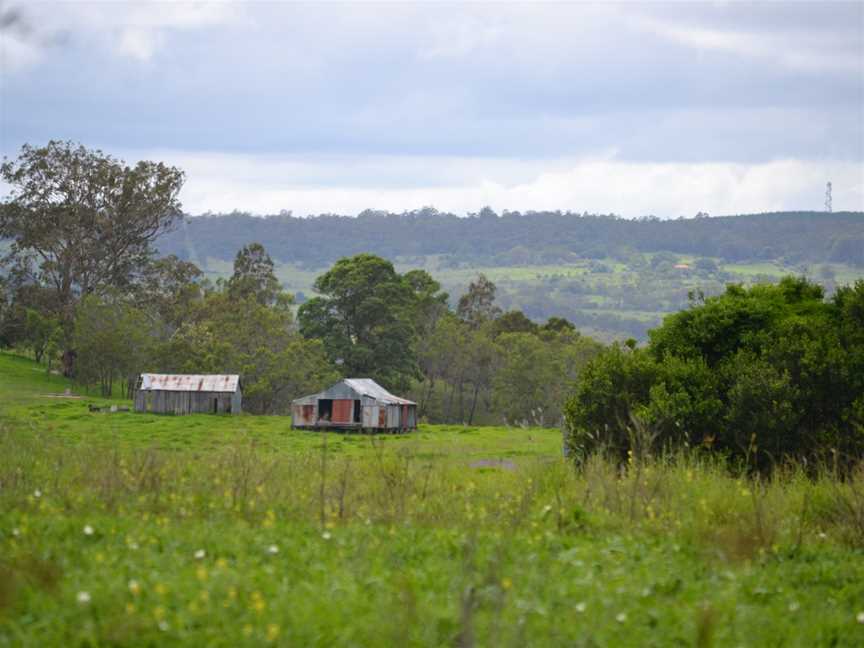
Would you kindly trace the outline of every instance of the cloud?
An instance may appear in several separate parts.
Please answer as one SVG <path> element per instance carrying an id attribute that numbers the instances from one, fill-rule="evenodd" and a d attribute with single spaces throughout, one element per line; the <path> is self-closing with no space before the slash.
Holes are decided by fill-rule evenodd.
<path id="1" fill-rule="evenodd" d="M 562 210 L 614 213 L 630 218 L 650 214 L 662 217 L 691 216 L 700 210 L 716 215 L 781 210 L 822 209 L 826 181 L 833 181 L 835 210 L 864 210 L 864 177 L 858 164 L 846 162 L 818 162 L 789 159 L 754 164 L 726 163 L 683 164 L 620 161 L 612 155 L 589 159 L 525 160 L 503 158 L 364 156 L 288 157 L 151 151 L 149 158 L 165 160 L 186 170 L 188 179 L 181 195 L 187 213 L 223 212 L 235 209 L 270 215 L 284 209 L 302 215 L 325 213 L 355 214 L 367 208 L 399 212 L 429 206 L 463 215 L 487 205 L 497 210 Z M 134 158 L 149 157 L 139 152 Z"/>
<path id="2" fill-rule="evenodd" d="M 697 50 L 725 52 L 742 57 L 763 60 L 775 63 L 793 70 L 810 72 L 835 71 L 860 74 L 864 73 L 864 59 L 860 45 L 841 49 L 835 47 L 837 41 L 836 34 L 814 33 L 812 29 L 801 29 L 771 33 L 734 29 L 719 29 L 653 18 L 649 16 L 635 15 L 630 20 L 636 27 Z"/>
<path id="3" fill-rule="evenodd" d="M 241 18 L 244 10 L 242 5 L 234 5 L 228 2 L 192 2 L 181 0 L 170 2 L 146 2 L 142 4 L 122 4 L 107 11 L 102 7 L 97 7 L 96 12 L 98 16 L 96 22 L 104 22 L 110 25 L 109 33 L 114 50 L 143 62 L 149 61 L 165 41 L 166 35 L 173 31 L 188 31 L 199 30 L 233 22 Z M 87 23 L 93 25 L 92 19 Z"/>
<path id="4" fill-rule="evenodd" d="M 15 15 L 20 23 L 28 26 L 27 30 L 2 29 L 0 33 L 0 52 L 4 57 L 6 74 L 18 73 L 33 67 L 47 58 L 56 44 L 85 43 L 139 62 L 148 62 L 166 42 L 166 36 L 174 32 L 187 32 L 205 29 L 224 24 L 242 22 L 245 12 L 244 4 L 194 0 L 179 0 L 131 2 L 101 2 L 72 0 L 6 6 L 2 16 Z"/>
<path id="5" fill-rule="evenodd" d="M 123 29 L 116 49 L 122 53 L 130 56 L 141 61 L 149 61 L 162 41 L 162 34 L 156 30 L 148 29 Z"/>
<path id="6" fill-rule="evenodd" d="M 18 34 L 5 32 L 0 32 L 0 75 L 5 76 L 34 65 L 40 59 L 40 47 L 36 44 Z"/>
<path id="7" fill-rule="evenodd" d="M 38 61 L 41 47 L 45 44 L 42 38 L 34 32 L 33 24 L 19 8 L 0 1 L 0 75 L 5 76 L 32 65 Z"/>
<path id="8" fill-rule="evenodd" d="M 179 161 L 191 174 L 183 197 L 191 211 L 232 209 L 354 212 L 376 206 L 399 210 L 430 204 L 464 213 L 487 203 L 498 209 L 556 208 L 670 216 L 704 210 L 712 213 L 820 205 L 825 180 L 834 179 L 837 205 L 857 206 L 864 158 L 863 5 L 787 3 L 570 3 L 466 4 L 425 3 L 347 4 L 179 2 L 77 2 L 20 5 L 39 38 L 6 41 L 18 72 L 4 71 L 0 154 L 14 155 L 21 144 L 68 138 L 111 152 L 151 151 Z M 64 42 L 63 49 L 46 45 L 48 37 Z"/>

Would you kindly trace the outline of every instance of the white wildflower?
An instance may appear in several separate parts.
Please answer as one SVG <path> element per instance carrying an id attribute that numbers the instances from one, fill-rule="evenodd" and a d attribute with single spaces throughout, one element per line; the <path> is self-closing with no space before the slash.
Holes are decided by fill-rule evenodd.
<path id="1" fill-rule="evenodd" d="M 623 612 L 622 612 L 615 616 L 617 622 L 622 623 L 626 622 L 627 618 L 627 614 Z"/>
<path id="2" fill-rule="evenodd" d="M 141 589 L 139 582 L 135 579 L 131 579 L 128 583 L 128 588 L 130 592 L 134 595 L 138 595 Z"/>
<path id="3" fill-rule="evenodd" d="M 321 536 L 324 540 L 328 540 L 331 539 L 332 536 L 330 532 L 328 531 L 324 531 L 321 535 Z"/>
<path id="4" fill-rule="evenodd" d="M 267 552 L 272 555 L 275 555 L 279 553 L 279 549 L 277 545 L 273 544 L 268 547 Z"/>
<path id="5" fill-rule="evenodd" d="M 856 616 L 856 619 L 859 624 L 864 624 L 864 611 L 860 611 Z"/>
<path id="6" fill-rule="evenodd" d="M 792 613 L 796 612 L 800 609 L 800 605 L 797 601 L 793 601 L 789 604 L 788 609 L 790 613 Z"/>
<path id="7" fill-rule="evenodd" d="M 85 591 L 79 591 L 76 598 L 79 604 L 84 605 L 90 603 L 91 597 L 89 593 Z"/>
<path id="8" fill-rule="evenodd" d="M 94 530 L 92 526 L 88 524 L 83 527 L 83 533 L 87 536 L 91 536 L 94 534 Z"/>
<path id="9" fill-rule="evenodd" d="M 575 605 L 575 607 L 576 611 L 580 613 L 584 613 L 587 607 L 585 602 L 580 602 Z"/>
<path id="10" fill-rule="evenodd" d="M 206 553 L 204 549 L 200 549 L 194 552 L 194 558 L 199 560 L 203 559 L 206 555 Z"/>
<path id="11" fill-rule="evenodd" d="M 15 537 L 19 537 L 20 535 L 20 529 L 16 527 L 12 529 L 12 535 Z"/>
<path id="12" fill-rule="evenodd" d="M 163 620 L 162 620 L 158 622 L 158 627 L 160 631 L 166 632 L 169 630 L 169 626 L 167 622 Z"/>
<path id="13" fill-rule="evenodd" d="M 37 489 L 36 489 L 33 494 L 33 495 L 35 498 L 39 498 L 43 495 L 42 494 L 41 490 Z"/>

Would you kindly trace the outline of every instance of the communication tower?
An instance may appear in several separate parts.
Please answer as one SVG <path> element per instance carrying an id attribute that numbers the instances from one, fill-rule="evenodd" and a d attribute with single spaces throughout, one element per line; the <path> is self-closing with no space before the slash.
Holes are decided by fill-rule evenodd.
<path id="1" fill-rule="evenodd" d="M 825 201 L 825 211 L 831 214 L 832 210 L 832 183 L 829 181 L 826 186 Z"/>

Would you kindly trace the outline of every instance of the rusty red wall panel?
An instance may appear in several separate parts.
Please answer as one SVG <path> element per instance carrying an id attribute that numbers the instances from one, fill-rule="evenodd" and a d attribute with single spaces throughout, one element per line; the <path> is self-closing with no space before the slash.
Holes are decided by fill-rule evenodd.
<path id="1" fill-rule="evenodd" d="M 337 423 L 352 423 L 353 400 L 349 399 L 333 399 L 332 422 Z"/>

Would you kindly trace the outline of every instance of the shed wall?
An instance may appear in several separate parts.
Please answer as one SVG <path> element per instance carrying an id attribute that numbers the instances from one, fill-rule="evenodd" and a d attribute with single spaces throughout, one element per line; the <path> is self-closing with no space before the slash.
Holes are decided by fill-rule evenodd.
<path id="1" fill-rule="evenodd" d="M 171 391 L 159 390 L 139 390 L 135 396 L 134 407 L 137 412 L 144 412 L 174 414 L 179 415 L 197 413 L 240 413 L 242 404 L 242 397 L 240 391 L 232 393 L 204 392 Z"/>
<path id="2" fill-rule="evenodd" d="M 333 399 L 332 422 L 335 423 L 347 424 L 352 422 L 352 418 L 354 402 L 354 399 Z"/>

